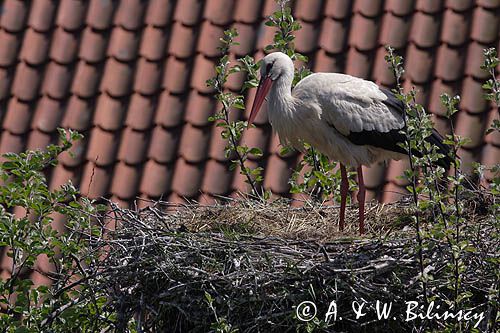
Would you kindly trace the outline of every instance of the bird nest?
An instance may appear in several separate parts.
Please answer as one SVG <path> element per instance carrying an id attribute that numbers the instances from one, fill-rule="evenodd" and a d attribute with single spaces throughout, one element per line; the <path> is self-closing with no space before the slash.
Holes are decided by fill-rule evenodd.
<path id="1" fill-rule="evenodd" d="M 409 205 L 404 203 L 389 205 L 374 204 L 367 208 L 368 233 L 362 237 L 357 236 L 357 210 L 349 207 L 346 218 L 346 231 L 338 233 L 338 208 L 308 203 L 300 208 L 292 208 L 285 202 L 264 203 L 241 200 L 228 205 L 203 206 L 199 205 L 175 205 L 160 202 L 141 210 L 124 210 L 113 205 L 106 219 L 113 228 L 104 239 L 95 240 L 94 246 L 104 253 L 96 289 L 105 291 L 110 309 L 117 314 L 118 331 L 126 329 L 132 319 L 141 331 L 214 331 L 227 332 L 237 329 L 241 332 L 300 331 L 315 329 L 326 331 L 406 331 L 445 327 L 450 321 L 431 319 L 406 320 L 408 300 L 427 307 L 432 298 L 441 303 L 442 310 L 453 296 L 450 290 L 451 276 L 445 273 L 450 263 L 450 252 L 447 244 L 437 241 L 423 250 L 427 300 L 424 295 L 415 237 Z M 464 252 L 461 258 L 464 262 L 460 290 L 467 291 L 468 304 L 475 304 L 474 312 L 484 312 L 485 319 L 477 327 L 486 327 L 489 318 L 496 313 L 489 294 L 493 285 L 498 284 L 498 269 L 493 263 L 498 253 L 498 225 L 489 215 L 474 215 L 474 223 L 469 223 L 470 245 L 475 247 L 475 252 Z M 392 306 L 390 319 L 379 319 L 376 310 L 384 304 Z M 468 329 L 476 324 L 474 320 L 462 321 L 463 327 Z M 364 315 L 358 318 L 359 305 Z M 330 310 L 329 322 L 325 321 Z"/>

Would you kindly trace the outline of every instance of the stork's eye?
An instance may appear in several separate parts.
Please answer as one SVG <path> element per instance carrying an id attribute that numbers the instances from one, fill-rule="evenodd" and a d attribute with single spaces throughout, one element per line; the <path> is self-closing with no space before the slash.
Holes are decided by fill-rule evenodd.
<path id="1" fill-rule="evenodd" d="M 269 63 L 268 65 L 267 63 L 266 69 L 266 73 L 267 73 L 269 74 L 272 68 L 273 64 L 274 63 Z"/>

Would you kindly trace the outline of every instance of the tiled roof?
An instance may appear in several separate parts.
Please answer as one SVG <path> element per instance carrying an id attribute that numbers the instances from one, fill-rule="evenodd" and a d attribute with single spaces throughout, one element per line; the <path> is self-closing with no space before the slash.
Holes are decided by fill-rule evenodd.
<path id="1" fill-rule="evenodd" d="M 41 148 L 57 139 L 56 128 L 62 126 L 81 131 L 86 137 L 73 148 L 74 158 L 64 154 L 59 165 L 50 172 L 50 186 L 55 188 L 70 178 L 84 193 L 93 198 L 107 196 L 124 205 L 138 197 L 182 201 L 184 197 L 210 203 L 216 195 L 230 195 L 236 191 L 249 189 L 242 176 L 229 170 L 219 129 L 206 119 L 219 108 L 205 82 L 213 73 L 218 54 L 218 41 L 226 28 L 235 27 L 240 32 L 239 45 L 232 48 L 231 60 L 248 54 L 263 57 L 263 47 L 272 41 L 273 31 L 262 23 L 276 8 L 275 0 L 154 0 L 150 1 L 132 0 L 117 1 L 39 0 L 28 1 L 4 0 L 0 15 L 0 153 L 21 151 L 27 148 Z M 474 160 L 490 165 L 500 161 L 500 137 L 498 133 L 484 136 L 484 130 L 493 120 L 497 110 L 482 99 L 481 85 L 488 75 L 480 69 L 483 48 L 499 45 L 499 0 L 454 0 L 444 1 L 412 0 L 295 0 L 292 11 L 303 27 L 297 34 L 296 49 L 310 57 L 311 70 L 343 72 L 372 80 L 383 86 L 393 86 L 394 80 L 384 60 L 384 45 L 391 44 L 406 59 L 406 89 L 414 85 L 420 92 L 418 98 L 435 116 L 436 127 L 444 134 L 450 131 L 450 124 L 444 119 L 438 96 L 443 92 L 462 94 L 460 110 L 454 125 L 458 134 L 470 137 L 472 141 L 460 151 L 466 171 Z M 287 180 L 299 155 L 279 156 L 278 142 L 263 112 L 256 120 L 257 127 L 244 133 L 243 141 L 264 151 L 263 157 L 250 157 L 249 165 L 265 167 L 265 186 L 280 195 L 288 195 Z M 365 169 L 369 195 L 385 201 L 397 199 L 406 182 L 398 178 L 407 163 L 401 161 Z M 242 86 L 243 75 L 233 75 L 226 88 L 237 93 Z M 249 113 L 233 112 L 232 117 L 241 118 Z M 255 91 L 249 91 L 246 101 L 252 101 Z"/>

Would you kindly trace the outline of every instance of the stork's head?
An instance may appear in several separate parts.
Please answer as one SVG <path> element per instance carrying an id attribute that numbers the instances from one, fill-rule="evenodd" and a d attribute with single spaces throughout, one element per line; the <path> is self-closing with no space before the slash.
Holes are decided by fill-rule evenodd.
<path id="1" fill-rule="evenodd" d="M 253 122 L 273 84 L 278 80 L 282 79 L 290 82 L 293 80 L 294 70 L 293 62 L 289 56 L 281 52 L 275 52 L 268 55 L 262 59 L 260 67 L 261 76 L 248 122 L 249 127 Z"/>

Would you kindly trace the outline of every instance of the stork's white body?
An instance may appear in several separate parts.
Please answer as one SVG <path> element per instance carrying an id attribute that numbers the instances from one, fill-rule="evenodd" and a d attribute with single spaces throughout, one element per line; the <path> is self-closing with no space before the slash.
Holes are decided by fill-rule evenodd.
<path id="1" fill-rule="evenodd" d="M 341 178 L 341 194 L 340 227 L 342 231 L 345 215 L 346 198 L 348 191 L 348 183 L 345 165 L 357 167 L 359 189 L 358 193 L 360 232 L 364 230 L 364 210 L 365 190 L 361 165 L 368 166 L 379 161 L 404 158 L 406 151 L 399 145 L 407 139 L 400 131 L 404 126 L 404 106 L 393 94 L 378 87 L 375 83 L 348 75 L 332 73 L 318 73 L 310 75 L 299 82 L 295 88 L 291 89 L 294 73 L 293 61 L 287 56 L 279 51 L 266 56 L 261 62 L 261 78 L 249 119 L 251 124 L 268 93 L 268 117 L 283 144 L 290 144 L 301 151 L 303 142 L 307 142 L 330 158 L 340 162 Z M 439 133 L 433 132 L 428 138 L 430 142 L 438 146 L 445 155 L 447 150 Z"/>
<path id="2" fill-rule="evenodd" d="M 309 76 L 300 81 L 290 95 L 290 86 L 278 80 L 270 91 L 268 101 L 268 115 L 270 123 L 278 134 L 282 144 L 289 144 L 302 151 L 302 143 L 307 142 L 331 159 L 353 167 L 364 165 L 368 166 L 379 161 L 404 158 L 403 154 L 368 145 L 358 145 L 351 142 L 346 137 L 350 132 L 375 131 L 387 132 L 391 130 L 404 128 L 404 121 L 402 115 L 388 108 L 382 101 L 386 100 L 387 96 L 379 90 L 378 86 L 372 82 L 344 74 L 328 73 L 316 73 Z"/>

